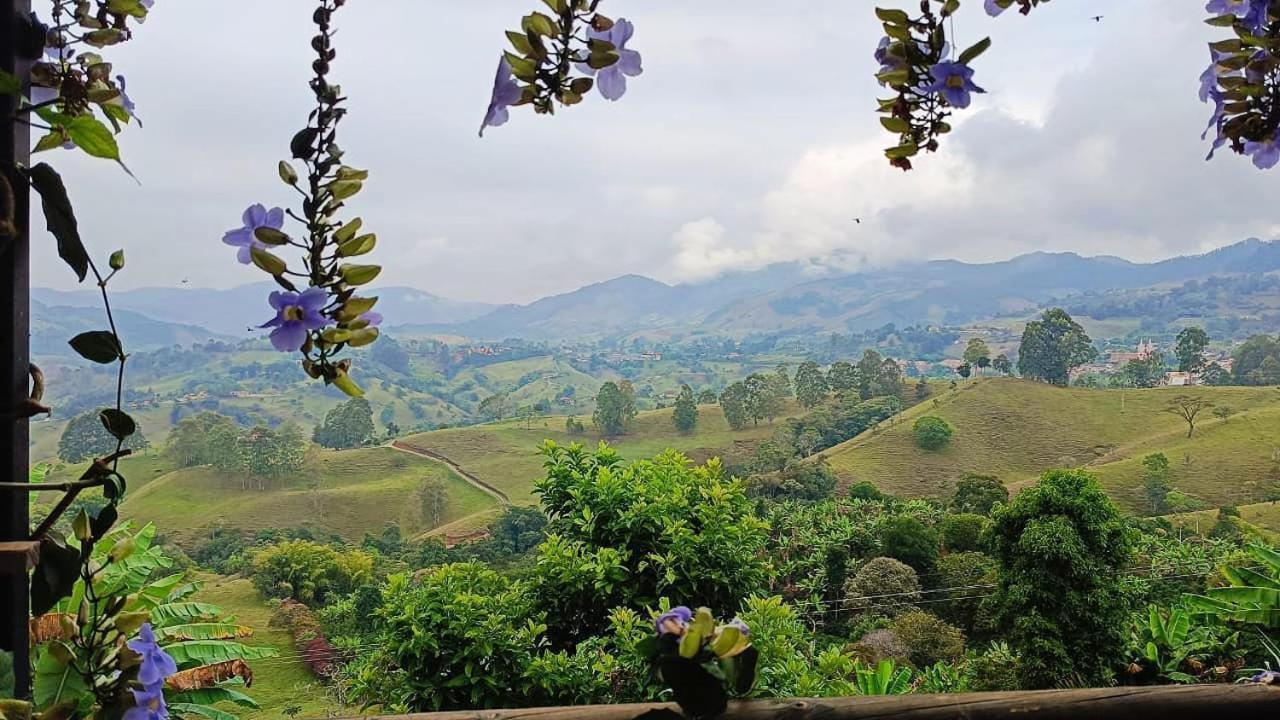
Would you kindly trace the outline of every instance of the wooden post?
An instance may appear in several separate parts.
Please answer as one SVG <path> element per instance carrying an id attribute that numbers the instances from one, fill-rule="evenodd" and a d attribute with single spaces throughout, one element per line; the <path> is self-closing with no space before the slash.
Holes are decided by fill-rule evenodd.
<path id="1" fill-rule="evenodd" d="M 27 181 L 13 170 L 16 164 L 26 165 L 29 161 L 30 138 L 28 125 L 15 121 L 16 97 L 0 94 L 0 168 L 11 187 L 13 199 L 12 220 L 16 230 L 11 237 L 0 237 L 0 434 L 0 481 L 23 482 L 28 478 L 28 422 L 25 416 L 16 417 L 18 408 L 29 392 L 29 193 Z M 14 654 L 15 690 L 20 698 L 29 692 L 29 650 L 28 646 L 29 582 L 25 572 L 0 578 L 0 649 Z M 0 1 L 0 69 L 25 81 L 32 58 L 23 58 L 20 49 L 27 46 L 31 0 Z M 24 492 L 0 492 L 0 542 L 28 540 L 29 533 L 28 495 Z"/>
<path id="2" fill-rule="evenodd" d="M 798 699 L 758 700 L 733 702 L 721 720 L 1005 720 L 1137 720 L 1149 718 L 1160 720 L 1200 720 L 1215 717 L 1233 720 L 1274 720 L 1280 717 L 1280 686 L 1207 684 L 1203 685 L 1105 688 L 1100 689 Z M 367 719 L 374 718 L 405 720 L 674 720 L 682 717 L 673 704 L 632 704 L 498 710 L 480 710 L 396 716 L 363 716 Z"/>

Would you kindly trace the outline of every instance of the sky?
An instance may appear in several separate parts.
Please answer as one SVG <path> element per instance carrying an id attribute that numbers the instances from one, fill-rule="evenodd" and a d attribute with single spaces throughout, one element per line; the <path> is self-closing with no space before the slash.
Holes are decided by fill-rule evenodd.
<path id="1" fill-rule="evenodd" d="M 551 118 L 513 107 L 511 122 L 477 137 L 505 30 L 542 4 L 536 0 L 350 0 L 339 14 L 333 79 L 351 99 L 339 140 L 349 164 L 372 171 L 365 190 L 350 206 L 380 238 L 371 260 L 386 266 L 378 284 L 406 285 L 462 301 L 523 302 L 633 272 L 671 283 L 708 280 L 725 271 L 795 260 L 855 269 L 938 257 L 988 262 L 1035 250 L 1109 254 L 1140 261 L 1201 252 L 1249 237 L 1278 238 L 1277 177 L 1226 151 L 1207 164 L 1201 134 L 1210 110 L 1195 97 L 1214 29 L 1202 24 L 1202 3 L 1194 0 L 1074 0 L 987 19 L 978 0 L 966 0 L 954 26 L 961 47 L 990 34 L 995 45 L 976 62 L 976 81 L 990 91 L 959 116 L 938 154 L 920 157 L 910 174 L 890 168 L 881 153 L 894 139 L 877 124 L 873 50 L 881 33 L 868 1 L 833 0 L 781 3 L 771 0 L 603 0 L 600 11 L 631 20 L 645 69 L 618 103 L 595 96 Z M 238 264 L 220 239 L 252 202 L 283 206 L 294 199 L 274 169 L 310 108 L 310 1 L 278 0 L 230 6 L 223 0 L 159 0 L 135 40 L 109 53 L 145 123 L 121 136 L 122 151 L 140 186 L 110 164 L 55 150 L 46 158 L 63 172 L 90 249 L 99 258 L 123 246 L 129 265 L 112 287 L 230 287 L 264 279 L 258 270 Z M 70 289 L 75 279 L 56 258 L 51 237 L 35 235 L 33 284 Z M 907 7 L 908 0 L 881 0 L 882 5 Z"/>

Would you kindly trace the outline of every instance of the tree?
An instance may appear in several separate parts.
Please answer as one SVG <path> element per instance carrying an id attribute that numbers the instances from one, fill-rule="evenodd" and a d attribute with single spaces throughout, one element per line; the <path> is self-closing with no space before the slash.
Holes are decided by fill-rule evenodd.
<path id="1" fill-rule="evenodd" d="M 831 390 L 842 397 L 855 393 L 859 390 L 860 384 L 859 371 L 854 365 L 846 361 L 837 361 L 831 365 L 827 375 L 827 382 Z"/>
<path id="2" fill-rule="evenodd" d="M 811 361 L 805 361 L 798 366 L 795 376 L 794 387 L 796 397 L 803 408 L 810 409 L 816 406 L 824 400 L 828 392 L 828 381 L 817 364 Z"/>
<path id="3" fill-rule="evenodd" d="M 508 393 L 500 392 L 484 398 L 480 403 L 477 409 L 480 414 L 490 421 L 499 421 L 505 418 L 510 412 L 510 406 Z"/>
<path id="4" fill-rule="evenodd" d="M 252 580 L 255 587 L 268 598 L 290 598 L 308 605 L 322 605 L 328 597 L 350 593 L 359 585 L 372 579 L 373 558 L 362 550 L 339 551 L 329 546 L 305 540 L 292 540 L 269 546 L 256 553 L 252 560 Z"/>
<path id="5" fill-rule="evenodd" d="M 1142 461 L 1145 493 L 1148 501 L 1148 508 L 1151 515 L 1158 515 L 1167 512 L 1167 497 L 1172 488 L 1170 480 L 1170 464 L 1168 458 L 1162 453 L 1153 453 L 1144 457 Z"/>
<path id="6" fill-rule="evenodd" d="M 1201 397 L 1184 395 L 1180 395 L 1171 400 L 1165 411 L 1182 418 L 1188 425 L 1187 438 L 1192 437 L 1198 415 L 1205 410 L 1213 407 L 1213 403 Z"/>
<path id="7" fill-rule="evenodd" d="M 1180 331 L 1177 337 L 1174 353 L 1178 360 L 1179 371 L 1190 373 L 1201 371 L 1205 365 L 1204 352 L 1209 343 L 1209 338 L 1206 332 L 1200 327 L 1190 326 Z"/>
<path id="8" fill-rule="evenodd" d="M 1068 385 L 1071 370 L 1096 358 L 1096 353 L 1091 340 L 1082 327 L 1077 323 L 1063 309 L 1053 308 L 1042 314 L 1041 319 L 1029 322 L 1024 330 L 1019 351 L 1018 369 L 1021 376 L 1061 386 Z"/>
<path id="9" fill-rule="evenodd" d="M 993 359 L 991 365 L 993 370 L 1002 374 L 1007 375 L 1011 374 L 1012 370 L 1012 364 L 1007 356 L 1003 354 L 1000 354 Z"/>
<path id="10" fill-rule="evenodd" d="M 1263 367 L 1266 362 L 1280 357 L 1280 341 L 1267 335 L 1253 335 L 1236 347 L 1232 354 L 1233 360 L 1232 372 L 1238 384 L 1247 385 L 1262 385 L 1271 384 L 1263 376 Z"/>
<path id="11" fill-rule="evenodd" d="M 968 379 L 972 373 L 972 366 L 966 362 L 956 367 L 956 372 L 961 378 Z"/>
<path id="12" fill-rule="evenodd" d="M 960 630 L 932 614 L 917 609 L 902 614 L 893 620 L 890 628 L 908 648 L 908 659 L 918 667 L 924 668 L 939 662 L 952 662 L 960 658 L 964 652 L 964 637 Z"/>
<path id="13" fill-rule="evenodd" d="M 937 532 L 911 516 L 897 516 L 889 519 L 881 526 L 880 535 L 883 556 L 893 558 L 910 566 L 918 573 L 925 574 L 931 572 L 938 556 L 939 541 Z"/>
<path id="14" fill-rule="evenodd" d="M 596 398 L 596 408 L 592 417 L 594 425 L 603 436 L 612 437 L 625 433 L 629 427 L 636 414 L 633 397 L 629 399 L 619 384 L 609 381 L 601 386 Z"/>
<path id="15" fill-rule="evenodd" d="M 305 459 L 306 445 L 302 432 L 295 424 L 287 423 L 275 430 L 264 425 L 257 426 L 240 435 L 236 444 L 239 458 L 238 469 L 257 480 L 259 489 L 265 489 L 265 481 L 287 477 L 301 469 Z M 242 478 L 242 487 L 246 486 Z"/>
<path id="16" fill-rule="evenodd" d="M 710 389 L 704 389 L 698 394 L 697 401 L 698 405 L 705 405 L 716 404 L 718 400 L 716 393 Z"/>
<path id="17" fill-rule="evenodd" d="M 845 585 L 845 608 L 854 612 L 874 611 L 891 617 L 915 609 L 915 603 L 920 601 L 920 585 L 917 572 L 911 566 L 890 557 L 875 557 L 865 563 Z"/>
<path id="18" fill-rule="evenodd" d="M 875 385 L 880 373 L 883 359 L 875 350 L 867 349 L 856 367 L 859 386 L 859 392 L 861 399 L 866 400 L 875 396 Z"/>
<path id="19" fill-rule="evenodd" d="M 938 524 L 942 547 L 949 553 L 977 551 L 981 548 L 981 536 L 984 530 L 989 526 L 990 522 L 985 516 L 974 513 L 946 514 Z"/>
<path id="20" fill-rule="evenodd" d="M 782 398 L 790 397 L 794 393 L 786 364 L 780 364 L 776 367 L 773 379 L 775 391 L 779 393 Z"/>
<path id="21" fill-rule="evenodd" d="M 1157 387 L 1163 381 L 1165 370 L 1165 363 L 1163 353 L 1156 351 L 1142 359 L 1129 360 L 1122 369 L 1120 374 L 1123 382 L 1129 386 L 1137 388 L 1150 388 Z"/>
<path id="22" fill-rule="evenodd" d="M 997 504 L 1007 503 L 1009 496 L 1007 488 L 994 476 L 968 473 L 958 483 L 952 497 L 951 508 L 954 512 L 989 515 Z"/>
<path id="23" fill-rule="evenodd" d="M 912 430 L 915 444 L 922 449 L 933 451 L 940 450 L 950 443 L 953 432 L 952 428 L 944 419 L 934 416 L 923 416 L 914 423 Z"/>
<path id="24" fill-rule="evenodd" d="M 891 358 L 884 358 L 881 363 L 872 388 L 875 397 L 882 397 L 891 396 L 901 398 L 903 393 L 902 371 L 897 361 Z"/>
<path id="25" fill-rule="evenodd" d="M 349 400 L 335 407 L 327 413 L 323 424 L 317 426 L 313 434 L 313 441 L 325 448 L 344 449 L 359 447 L 369 442 L 372 438 L 375 432 L 372 410 L 368 400 L 362 397 Z"/>
<path id="26" fill-rule="evenodd" d="M 990 601 L 994 626 L 1001 628 L 1005 640 L 1021 657 L 1025 682 L 1030 689 L 1056 687 L 1066 678 L 1076 678 L 1090 686 L 1106 685 L 1113 677 L 1113 665 L 1124 649 L 1130 607 L 1124 585 L 1124 574 L 1133 554 L 1131 536 L 1123 517 L 1090 474 L 1081 470 L 1054 470 L 1045 473 L 1035 485 L 1022 491 L 1008 504 L 995 512 L 989 538 L 999 568 L 997 586 Z"/>
<path id="27" fill-rule="evenodd" d="M 751 419 L 747 406 L 748 390 L 743 382 L 735 382 L 727 387 L 720 396 L 719 404 L 726 420 L 732 430 L 743 430 Z"/>
<path id="28" fill-rule="evenodd" d="M 668 597 L 675 604 L 721 608 L 732 614 L 746 596 L 763 589 L 769 563 L 764 551 L 767 525 L 755 516 L 755 503 L 746 496 L 741 484 L 725 478 L 722 466 L 716 458 L 696 468 L 684 455 L 670 450 L 651 459 L 627 463 L 607 444 L 592 450 L 546 442 L 540 448 L 547 474 L 534 488 L 550 521 L 547 538 L 539 547 L 535 580 L 541 607 L 546 608 L 550 634 L 558 641 L 575 641 L 601 631 L 610 620 L 602 608 L 628 607 L 638 611 L 657 606 L 658 598 Z"/>
<path id="29" fill-rule="evenodd" d="M 418 497 L 423 521 L 427 529 L 433 529 L 439 526 L 445 519 L 449 501 L 447 487 L 443 480 L 438 477 L 430 476 L 424 478 L 418 492 Z"/>
<path id="30" fill-rule="evenodd" d="M 930 392 L 927 380 L 923 377 L 920 377 L 915 386 L 915 396 L 918 401 L 921 401 L 927 398 Z"/>
<path id="31" fill-rule="evenodd" d="M 697 424 L 698 416 L 698 407 L 694 399 L 692 389 L 687 385 L 682 385 L 680 393 L 676 400 L 672 418 L 676 430 L 683 434 L 691 433 Z"/>
<path id="32" fill-rule="evenodd" d="M 78 463 L 112 454 L 116 451 L 118 442 L 107 430 L 98 411 L 91 411 L 72 418 L 64 429 L 58 444 L 58 457 L 65 462 Z M 132 450 L 140 450 L 150 445 L 139 428 L 125 440 L 123 447 Z"/>
<path id="33" fill-rule="evenodd" d="M 974 337 L 969 340 L 963 354 L 963 361 L 973 367 L 986 367 L 990 365 L 990 349 L 984 340 L 978 337 Z"/>
<path id="34" fill-rule="evenodd" d="M 233 438 L 238 436 L 240 429 L 233 418 L 213 412 L 202 412 L 183 419 L 176 424 L 168 435 L 164 452 L 166 457 L 178 467 L 191 467 L 203 465 L 220 465 L 232 468 L 237 460 L 224 457 L 228 452 L 234 455 L 234 441 L 228 444 L 225 440 L 228 434 Z"/>

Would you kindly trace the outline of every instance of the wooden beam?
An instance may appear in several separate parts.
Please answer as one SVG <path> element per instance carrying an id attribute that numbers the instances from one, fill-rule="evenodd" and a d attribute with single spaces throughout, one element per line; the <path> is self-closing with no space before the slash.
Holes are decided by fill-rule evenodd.
<path id="1" fill-rule="evenodd" d="M 839 698 L 758 700 L 732 702 L 722 720 L 989 720 L 999 718 L 1003 720 L 1131 720 L 1149 718 L 1157 720 L 1201 720 L 1215 716 L 1232 720 L 1275 720 L 1280 717 L 1280 686 L 1208 684 L 1197 685 L 959 694 L 845 697 Z M 402 720 L 644 720 L 681 717 L 673 704 L 631 704 L 494 710 L 479 710 L 392 716 L 363 716 L 367 719 Z"/>
<path id="2" fill-rule="evenodd" d="M 15 576 L 24 576 L 35 567 L 39 557 L 40 542 L 30 541 L 10 541 L 8 542 L 0 542 L 0 577 Z"/>

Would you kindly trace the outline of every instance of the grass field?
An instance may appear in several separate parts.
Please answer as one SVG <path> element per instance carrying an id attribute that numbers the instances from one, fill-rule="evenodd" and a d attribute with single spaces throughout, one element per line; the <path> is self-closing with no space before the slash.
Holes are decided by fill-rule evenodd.
<path id="1" fill-rule="evenodd" d="M 936 497 L 946 494 L 964 472 L 993 473 L 1014 489 L 1030 482 L 1046 468 L 1084 466 L 1097 473 L 1103 486 L 1123 506 L 1133 511 L 1142 507 L 1141 457 L 1161 451 L 1170 459 L 1174 487 L 1212 506 L 1260 501 L 1276 483 L 1280 441 L 1280 392 L 1273 388 L 1165 388 L 1126 391 L 1062 388 L 1012 379 L 979 379 L 959 386 L 907 411 L 877 431 L 867 433 L 825 453 L 843 482 L 869 480 L 888 492 L 912 497 Z M 1224 421 L 1204 412 L 1191 439 L 1185 422 L 1164 411 L 1172 397 L 1183 394 L 1202 396 L 1237 413 Z M 950 445 L 938 453 L 921 450 L 912 441 L 911 426 L 919 416 L 933 414 L 947 420 L 956 430 Z"/>
<path id="2" fill-rule="evenodd" d="M 531 505 L 537 501 L 532 491 L 534 481 L 541 476 L 541 460 L 535 448 L 547 438 L 560 443 L 581 442 L 592 446 L 601 439 L 590 427 L 591 417 L 578 417 L 588 428 L 586 435 L 572 436 L 565 431 L 565 418 L 553 417 L 533 422 L 530 428 L 518 420 L 417 434 L 401 439 L 408 445 L 432 451 L 448 457 L 474 475 L 507 493 L 514 505 Z M 640 413 L 627 434 L 610 440 L 628 460 L 653 456 L 668 448 L 678 449 L 700 463 L 714 456 L 751 452 L 756 444 L 772 435 L 774 427 L 765 423 L 739 431 L 730 430 L 718 406 L 704 405 L 699 408 L 699 419 L 695 432 L 682 436 L 673 428 L 670 408 Z M 791 407 L 789 415 L 798 412 L 798 407 Z"/>
<path id="3" fill-rule="evenodd" d="M 377 534 L 387 522 L 398 522 L 406 536 L 428 530 L 415 494 L 425 478 L 438 478 L 446 483 L 449 501 L 443 522 L 447 523 L 493 508 L 496 501 L 441 464 L 387 448 L 370 448 L 353 450 L 318 452 L 298 479 L 271 484 L 264 490 L 242 487 L 240 478 L 226 476 L 210 466 L 168 471 L 137 489 L 133 484 L 122 508 L 122 516 L 145 522 L 154 521 L 177 543 L 186 545 L 215 525 L 254 531 L 265 528 L 312 528 L 358 541 L 366 531 Z"/>
<path id="4" fill-rule="evenodd" d="M 315 678 L 297 656 L 290 632 L 282 628 L 270 627 L 272 608 L 261 596 L 248 579 L 223 577 L 202 573 L 199 577 L 206 584 L 196 597 L 198 601 L 216 604 L 242 624 L 255 628 L 254 636 L 244 642 L 250 646 L 275 648 L 279 657 L 252 661 L 251 666 L 254 672 L 254 685 L 245 691 L 258 702 L 261 710 L 253 711 L 230 704 L 220 708 L 245 720 L 264 720 L 284 717 L 283 710 L 289 706 L 301 707 L 300 718 L 325 717 L 337 709 L 337 703 L 326 687 Z"/>

